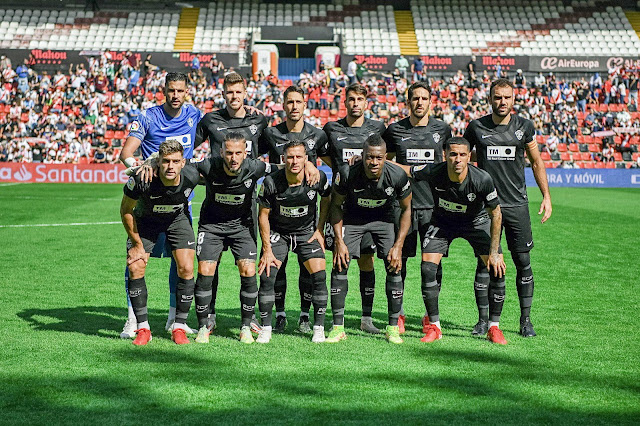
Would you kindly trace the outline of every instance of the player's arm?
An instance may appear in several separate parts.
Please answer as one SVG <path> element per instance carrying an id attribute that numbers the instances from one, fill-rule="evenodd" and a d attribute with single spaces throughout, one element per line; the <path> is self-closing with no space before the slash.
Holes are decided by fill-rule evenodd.
<path id="1" fill-rule="evenodd" d="M 343 267 L 347 268 L 349 260 L 349 255 L 348 250 L 344 242 L 342 230 L 343 228 L 343 210 L 342 206 L 346 197 L 346 196 L 339 193 L 334 189 L 331 196 L 330 213 L 330 221 L 335 233 L 334 242 L 333 265 L 338 267 L 338 271 L 341 271 Z"/>
<path id="2" fill-rule="evenodd" d="M 552 206 L 547 177 L 545 166 L 539 151 L 536 140 L 535 139 L 526 144 L 526 152 L 532 167 L 534 177 L 543 197 L 538 214 L 544 213 L 540 223 L 546 222 L 550 217 L 552 213 Z"/>
<path id="3" fill-rule="evenodd" d="M 120 161 L 127 167 L 129 168 L 141 165 L 141 161 L 135 158 L 134 155 L 135 151 L 139 148 L 141 144 L 141 140 L 133 136 L 129 136 L 126 140 L 119 157 Z"/>
<path id="4" fill-rule="evenodd" d="M 398 273 L 402 267 L 402 250 L 404 242 L 410 228 L 412 219 L 411 216 L 411 204 L 412 196 L 409 179 L 405 177 L 402 183 L 402 187 L 397 191 L 398 195 L 398 200 L 401 212 L 399 227 L 394 244 L 388 254 L 387 260 L 389 261 L 389 270 Z"/>
<path id="5" fill-rule="evenodd" d="M 503 254 L 499 252 L 501 232 L 502 222 L 502 216 L 500 206 L 499 204 L 492 207 L 486 207 L 486 210 L 491 219 L 491 229 L 490 227 L 491 242 L 489 256 L 487 262 L 487 269 L 494 268 L 494 276 L 501 277 L 506 273 L 506 266 L 504 262 Z"/>
<path id="6" fill-rule="evenodd" d="M 269 216 L 271 209 L 266 207 L 261 204 L 259 208 L 258 220 L 259 224 L 259 230 L 262 242 L 262 252 L 258 267 L 258 274 L 261 274 L 266 268 L 266 274 L 268 278 L 270 275 L 270 268 L 273 267 L 279 268 L 281 266 L 281 262 L 275 258 L 271 246 Z"/>
<path id="7" fill-rule="evenodd" d="M 120 208 L 120 216 L 125 229 L 133 245 L 128 251 L 127 256 L 127 264 L 129 265 L 138 260 L 143 260 L 146 264 L 146 255 L 142 241 L 138 233 L 137 226 L 133 213 L 135 207 L 137 203 L 137 200 L 133 199 L 126 195 L 123 195 Z"/>

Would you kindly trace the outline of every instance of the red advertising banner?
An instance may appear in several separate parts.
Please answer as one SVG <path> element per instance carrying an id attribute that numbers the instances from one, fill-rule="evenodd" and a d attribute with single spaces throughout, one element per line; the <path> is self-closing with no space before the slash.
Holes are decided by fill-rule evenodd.
<path id="1" fill-rule="evenodd" d="M 125 183 L 128 178 L 124 172 L 126 168 L 120 164 L 89 164 L 85 165 L 75 164 L 54 164 L 32 163 L 0 163 L 0 183 L 9 182 L 38 183 Z"/>

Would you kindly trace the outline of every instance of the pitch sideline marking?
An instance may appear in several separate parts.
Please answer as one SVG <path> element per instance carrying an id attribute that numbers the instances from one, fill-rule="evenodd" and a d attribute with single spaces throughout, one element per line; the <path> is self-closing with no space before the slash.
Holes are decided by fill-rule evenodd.
<path id="1" fill-rule="evenodd" d="M 19 228 L 42 227 L 51 227 L 74 226 L 84 226 L 101 225 L 105 225 L 122 224 L 122 221 L 107 221 L 105 222 L 89 222 L 67 223 L 45 224 L 22 224 L 4 225 L 0 225 L 0 228 Z M 195 216 L 191 219 L 198 219 L 200 216 Z"/>

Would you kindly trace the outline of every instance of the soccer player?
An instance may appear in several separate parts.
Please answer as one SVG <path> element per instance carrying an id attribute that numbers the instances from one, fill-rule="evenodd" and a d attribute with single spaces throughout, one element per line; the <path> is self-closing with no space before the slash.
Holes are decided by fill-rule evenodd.
<path id="1" fill-rule="evenodd" d="M 431 90 L 428 84 L 424 82 L 415 82 L 408 88 L 408 97 L 410 114 L 407 118 L 391 124 L 383 135 L 388 147 L 388 156 L 391 160 L 395 156 L 397 163 L 406 165 L 437 164 L 443 162 L 443 145 L 452 137 L 452 130 L 447 123 L 429 116 L 431 100 Z M 418 242 L 423 240 L 431 221 L 434 205 L 430 188 L 427 182 L 418 182 L 412 181 L 412 205 L 413 215 L 412 226 L 403 246 L 403 258 L 401 274 L 404 286 L 407 272 L 406 266 L 408 258 L 416 256 L 416 247 Z M 402 310 L 398 322 L 401 334 L 404 333 L 405 314 Z M 422 321 L 424 333 L 429 322 L 429 317 L 425 314 Z M 439 263 L 437 276 L 439 285 L 442 280 L 442 268 Z"/>
<path id="2" fill-rule="evenodd" d="M 378 256 L 384 260 L 387 272 L 386 281 L 386 292 L 388 304 L 388 318 L 389 324 L 386 328 L 386 338 L 389 342 L 398 344 L 403 342 L 399 335 L 398 318 L 402 304 L 403 288 L 400 273 L 402 265 L 402 246 L 411 224 L 411 185 L 404 171 L 396 165 L 384 162 L 387 156 L 386 143 L 378 134 L 372 134 L 365 142 L 362 153 L 363 161 L 351 166 L 342 166 L 335 178 L 331 204 L 331 221 L 335 236 L 335 244 L 333 254 L 333 267 L 331 275 L 331 306 L 333 317 L 333 328 L 325 341 L 333 343 L 346 339 L 344 324 L 344 314 L 345 300 L 348 288 L 347 273 L 351 258 L 359 258 L 361 254 L 361 243 L 365 233 L 370 233 L 376 245 Z M 400 224 L 397 234 L 394 229 L 395 212 L 394 203 L 397 199 L 401 210 Z"/>
<path id="3" fill-rule="evenodd" d="M 530 319 L 530 312 L 533 298 L 534 282 L 529 253 L 533 246 L 533 242 L 526 189 L 524 167 L 524 153 L 528 156 L 536 182 L 542 194 L 543 198 L 538 214 L 543 214 L 541 222 L 545 223 L 552 214 L 552 206 L 545 167 L 536 143 L 533 122 L 511 113 L 514 101 L 514 84 L 505 79 L 497 79 L 490 85 L 490 99 L 493 113 L 470 122 L 465 132 L 464 136 L 475 149 L 478 166 L 489 173 L 495 183 L 502 211 L 502 222 L 506 235 L 507 242 L 516 270 L 516 285 L 521 310 L 520 323 L 520 334 L 524 337 L 532 337 L 536 335 Z M 485 331 L 474 328 L 474 333 Z M 480 313 L 481 320 L 478 325 L 482 325 L 482 312 Z M 487 305 L 486 301 L 477 303 Z"/>
<path id="4" fill-rule="evenodd" d="M 134 158 L 134 154 L 139 147 L 144 161 L 151 155 L 158 151 L 160 144 L 169 139 L 177 139 L 183 146 L 185 159 L 191 159 L 194 147 L 199 145 L 194 143 L 198 123 L 202 116 L 201 111 L 189 104 L 184 104 L 187 93 L 187 78 L 184 73 L 167 73 L 164 86 L 165 104 L 152 107 L 142 112 L 131 124 L 129 133 L 120 155 L 120 160 L 128 167 L 140 165 L 140 161 Z M 175 319 L 176 305 L 176 287 L 178 280 L 177 269 L 175 260 L 172 256 L 169 276 L 170 306 L 166 329 L 170 330 Z M 121 338 L 135 338 L 136 320 L 130 301 L 128 301 L 128 318 L 120 335 Z M 161 234 L 155 246 L 155 250 L 150 256 L 157 257 L 166 257 L 172 254 L 163 243 L 165 236 Z M 125 272 L 125 289 L 128 289 L 129 271 L 126 267 Z M 193 332 L 190 328 L 186 328 L 189 333 Z"/>
<path id="5" fill-rule="evenodd" d="M 448 140 L 445 146 L 446 163 L 408 167 L 404 166 L 406 171 L 411 171 L 413 178 L 417 181 L 427 180 L 432 191 L 434 202 L 433 219 L 422 240 L 422 255 L 421 272 L 423 297 L 430 322 L 422 342 L 432 342 L 442 338 L 439 316 L 438 302 L 440 289 L 436 277 L 438 265 L 454 238 L 464 238 L 471 244 L 477 257 L 481 258 L 490 275 L 489 286 L 489 312 L 490 320 L 487 338 L 494 343 L 503 344 L 507 343 L 499 327 L 499 322 L 505 295 L 504 274 L 506 269 L 500 247 L 501 213 L 497 194 L 492 180 L 488 173 L 468 163 L 471 156 L 470 144 L 463 138 L 456 137 Z"/>
<path id="6" fill-rule="evenodd" d="M 193 169 L 185 168 L 184 149 L 182 144 L 176 140 L 167 140 L 159 146 L 158 178 L 149 183 L 141 180 L 140 176 L 132 176 L 125 186 L 120 211 L 123 224 L 128 235 L 127 248 L 127 263 L 130 275 L 128 286 L 128 292 L 137 323 L 135 345 L 146 345 L 151 339 L 147 310 L 147 289 L 145 281 L 145 272 L 148 259 L 157 243 L 165 245 L 159 238 L 160 233 L 165 233 L 167 241 L 177 265 L 178 278 L 177 289 L 178 308 L 172 330 L 172 340 L 178 344 L 190 343 L 185 334 L 187 317 L 194 291 L 194 281 L 193 268 L 195 240 L 188 210 L 189 198 L 200 177 L 199 173 Z"/>
<path id="7" fill-rule="evenodd" d="M 220 157 L 224 140 L 229 133 L 240 133 L 246 141 L 247 158 L 255 159 L 258 155 L 258 141 L 263 131 L 268 125 L 266 117 L 244 104 L 246 97 L 246 82 L 238 73 L 232 72 L 225 76 L 223 83 L 223 88 L 226 104 L 225 108 L 205 114 L 197 128 L 196 141 L 198 145 L 207 139 L 210 144 L 210 156 L 215 157 Z M 213 269 L 215 273 L 212 283 L 212 289 L 214 297 L 211 307 L 211 327 L 215 327 L 215 296 L 219 282 L 217 269 Z M 252 326 L 255 332 L 259 331 L 258 321 L 252 321 Z M 254 201 L 252 205 L 253 217 L 258 217 Z M 256 239 L 256 228 L 251 231 Z M 255 202 L 255 191 L 253 196 Z"/>
<path id="8" fill-rule="evenodd" d="M 261 188 L 259 196 L 259 226 L 262 242 L 262 251 L 258 271 L 260 275 L 260 286 L 258 300 L 262 323 L 262 329 L 256 341 L 260 343 L 268 343 L 271 338 L 272 311 L 275 299 L 274 285 L 279 270 L 285 264 L 290 250 L 296 253 L 311 279 L 311 290 L 314 309 L 313 343 L 325 342 L 324 327 L 324 320 L 328 298 L 326 280 L 323 230 L 328 211 L 331 188 L 325 174 L 321 172 L 320 181 L 314 185 L 310 185 L 304 178 L 304 169 L 307 158 L 307 143 L 300 141 L 287 142 L 284 152 L 285 160 L 285 168 L 266 177 Z M 318 197 L 321 197 L 319 219 L 317 215 Z"/>
<path id="9" fill-rule="evenodd" d="M 290 86 L 285 90 L 283 108 L 287 119 L 276 126 L 265 128 L 259 141 L 259 154 L 268 154 L 272 163 L 285 163 L 284 148 L 291 140 L 303 141 L 309 161 L 316 165 L 317 158 L 326 155 L 327 137 L 323 131 L 304 121 L 304 112 L 306 108 L 305 95 L 304 90 L 297 86 Z M 300 269 L 299 283 L 301 311 L 297 330 L 304 333 L 310 332 L 309 312 L 312 301 L 311 278 L 306 268 L 302 262 L 302 257 L 298 257 Z M 286 266 L 288 257 L 285 257 L 283 265 L 279 268 L 275 283 L 275 296 L 276 318 L 274 331 L 279 333 L 284 332 L 287 322 L 285 308 L 286 288 L 287 290 Z"/>
<path id="10" fill-rule="evenodd" d="M 359 84 L 352 84 L 345 89 L 345 104 L 347 113 L 345 118 L 332 122 L 328 122 L 323 129 L 328 137 L 328 147 L 326 156 L 321 157 L 323 161 L 332 167 L 333 175 L 336 175 L 341 165 L 348 163 L 353 156 L 362 156 L 363 146 L 368 137 L 375 135 L 381 136 L 386 129 L 382 122 L 365 118 L 364 113 L 368 104 L 366 87 Z M 381 331 L 373 325 L 372 316 L 375 282 L 375 276 L 373 256 L 376 251 L 371 233 L 366 233 L 362 239 L 362 246 L 359 251 L 358 265 L 360 270 L 360 290 L 362 301 L 362 307 L 361 330 L 376 334 Z M 333 228 L 329 225 L 325 231 L 327 249 L 333 250 L 334 237 Z"/>

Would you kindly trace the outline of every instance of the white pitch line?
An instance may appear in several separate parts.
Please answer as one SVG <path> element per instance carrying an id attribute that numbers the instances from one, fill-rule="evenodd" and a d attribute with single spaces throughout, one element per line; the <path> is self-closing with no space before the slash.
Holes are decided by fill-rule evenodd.
<path id="1" fill-rule="evenodd" d="M 15 182 L 13 183 L 4 183 L 0 184 L 0 187 L 6 186 L 10 186 L 19 185 L 27 184 L 30 182 Z"/>
<path id="2" fill-rule="evenodd" d="M 105 225 L 122 224 L 122 221 L 110 221 L 106 222 L 86 222 L 68 223 L 46 224 L 26 224 L 4 225 L 0 225 L 0 228 L 19 228 L 42 227 L 51 227 L 74 226 L 82 226 Z M 198 219 L 200 216 L 195 216 L 191 219 Z"/>

